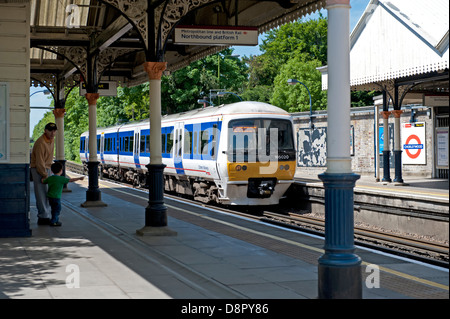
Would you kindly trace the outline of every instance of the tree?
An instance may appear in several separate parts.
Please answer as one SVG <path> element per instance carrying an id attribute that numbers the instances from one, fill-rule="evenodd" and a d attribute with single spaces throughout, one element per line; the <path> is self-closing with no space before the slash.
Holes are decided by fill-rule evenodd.
<path id="1" fill-rule="evenodd" d="M 312 60 L 305 54 L 295 56 L 287 61 L 282 67 L 274 82 L 274 90 L 270 102 L 275 105 L 280 107 L 290 112 L 295 112 L 306 111 L 310 109 L 308 90 L 301 84 L 291 85 L 287 83 L 288 79 L 295 79 L 305 84 L 311 93 L 312 109 L 320 109 L 327 105 L 327 96 L 326 91 L 322 91 L 321 74 L 316 68 L 321 66 L 321 62 L 314 59 Z"/>
<path id="2" fill-rule="evenodd" d="M 263 53 L 259 56 L 252 56 L 245 59 L 249 66 L 249 78 L 247 90 L 251 90 L 252 96 L 256 96 L 257 92 L 266 93 L 265 88 L 274 86 L 275 78 L 279 75 L 281 68 L 289 62 L 294 57 L 301 56 L 304 61 L 313 61 L 318 66 L 326 65 L 327 61 L 327 19 L 320 15 L 319 19 L 306 21 L 299 20 L 295 22 L 283 25 L 276 29 L 269 31 L 260 48 Z M 277 101 L 279 98 L 274 96 L 268 99 L 264 93 L 262 96 L 257 96 L 256 100 Z M 259 86 L 263 86 L 259 89 L 255 89 Z M 272 93 L 275 94 L 275 87 Z M 315 79 L 315 75 L 310 77 Z M 309 98 L 308 100 L 308 109 L 309 107 Z M 312 71 L 316 74 L 316 70 Z"/>

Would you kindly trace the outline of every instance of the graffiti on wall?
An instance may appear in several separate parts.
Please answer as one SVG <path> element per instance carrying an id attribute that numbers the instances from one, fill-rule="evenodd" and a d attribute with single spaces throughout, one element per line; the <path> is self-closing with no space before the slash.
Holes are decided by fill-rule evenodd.
<path id="1" fill-rule="evenodd" d="M 297 163 L 297 167 L 322 167 L 326 166 L 326 137 L 327 127 L 318 127 L 320 128 L 308 129 L 310 128 L 302 129 L 297 130 L 297 148 L 298 152 Z"/>

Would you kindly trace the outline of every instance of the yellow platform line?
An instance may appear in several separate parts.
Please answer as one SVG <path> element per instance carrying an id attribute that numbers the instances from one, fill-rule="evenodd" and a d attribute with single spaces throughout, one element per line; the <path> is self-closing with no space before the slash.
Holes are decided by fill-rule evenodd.
<path id="1" fill-rule="evenodd" d="M 399 192 L 397 193 L 412 194 L 423 195 L 430 196 L 434 196 L 442 198 L 447 199 L 449 198 L 449 194 L 445 194 L 429 192 L 419 191 L 415 191 L 410 189 L 406 190 L 401 189 L 397 188 L 379 187 L 363 185 L 357 185 L 356 184 L 355 189 L 359 188 L 364 189 L 370 189 L 377 190 L 385 192 L 391 191 L 392 193 Z"/>
<path id="2" fill-rule="evenodd" d="M 166 206 L 173 209 L 179 210 L 192 215 L 209 220 L 228 226 L 262 236 L 283 242 L 320 253 L 324 253 L 324 250 L 319 248 L 300 243 L 287 239 L 276 236 L 269 234 L 264 233 L 241 226 L 237 225 L 224 221 L 219 220 L 214 218 L 197 213 L 181 208 L 165 203 L 165 207 Z M 381 271 L 383 271 L 400 277 L 438 288 L 449 291 L 449 286 L 441 284 L 424 279 L 413 276 L 394 270 L 381 266 L 377 265 Z M 106 188 L 138 198 L 147 200 L 149 198 L 112 188 L 106 185 L 102 184 Z M 366 262 L 362 262 L 363 265 L 370 265 Z"/>

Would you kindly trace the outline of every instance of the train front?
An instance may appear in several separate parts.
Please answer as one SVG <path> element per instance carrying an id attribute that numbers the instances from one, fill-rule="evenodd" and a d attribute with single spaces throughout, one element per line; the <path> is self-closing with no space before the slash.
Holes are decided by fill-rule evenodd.
<path id="1" fill-rule="evenodd" d="M 225 196 L 228 200 L 228 204 L 237 205 L 273 205 L 277 204 L 293 181 L 296 162 L 292 119 L 287 115 L 272 115 L 268 114 L 264 116 L 230 119 L 227 126 L 226 158 L 228 179 Z"/>

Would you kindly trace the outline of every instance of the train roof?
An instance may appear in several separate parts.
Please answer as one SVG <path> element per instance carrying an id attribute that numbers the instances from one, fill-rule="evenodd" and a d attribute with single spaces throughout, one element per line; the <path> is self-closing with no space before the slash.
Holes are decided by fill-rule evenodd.
<path id="1" fill-rule="evenodd" d="M 212 106 L 204 108 L 195 109 L 191 111 L 168 115 L 162 116 L 162 121 L 175 121 L 185 119 L 192 119 L 201 117 L 226 115 L 243 114 L 276 114 L 289 116 L 288 112 L 280 108 L 267 103 L 251 101 L 243 101 L 235 103 L 217 106 Z"/>
<path id="2" fill-rule="evenodd" d="M 242 114 L 247 114 L 255 116 L 266 114 L 275 114 L 279 115 L 290 116 L 288 112 L 276 106 L 264 102 L 246 101 L 242 101 L 236 103 L 200 108 L 189 111 L 169 115 L 165 115 L 161 117 L 162 122 L 178 121 L 186 119 L 191 119 L 214 116 Z M 148 119 L 135 122 L 130 122 L 105 128 L 98 128 L 98 130 L 104 130 L 106 131 L 115 128 L 137 126 L 148 123 Z M 84 134 L 89 132 L 84 132 Z"/>

